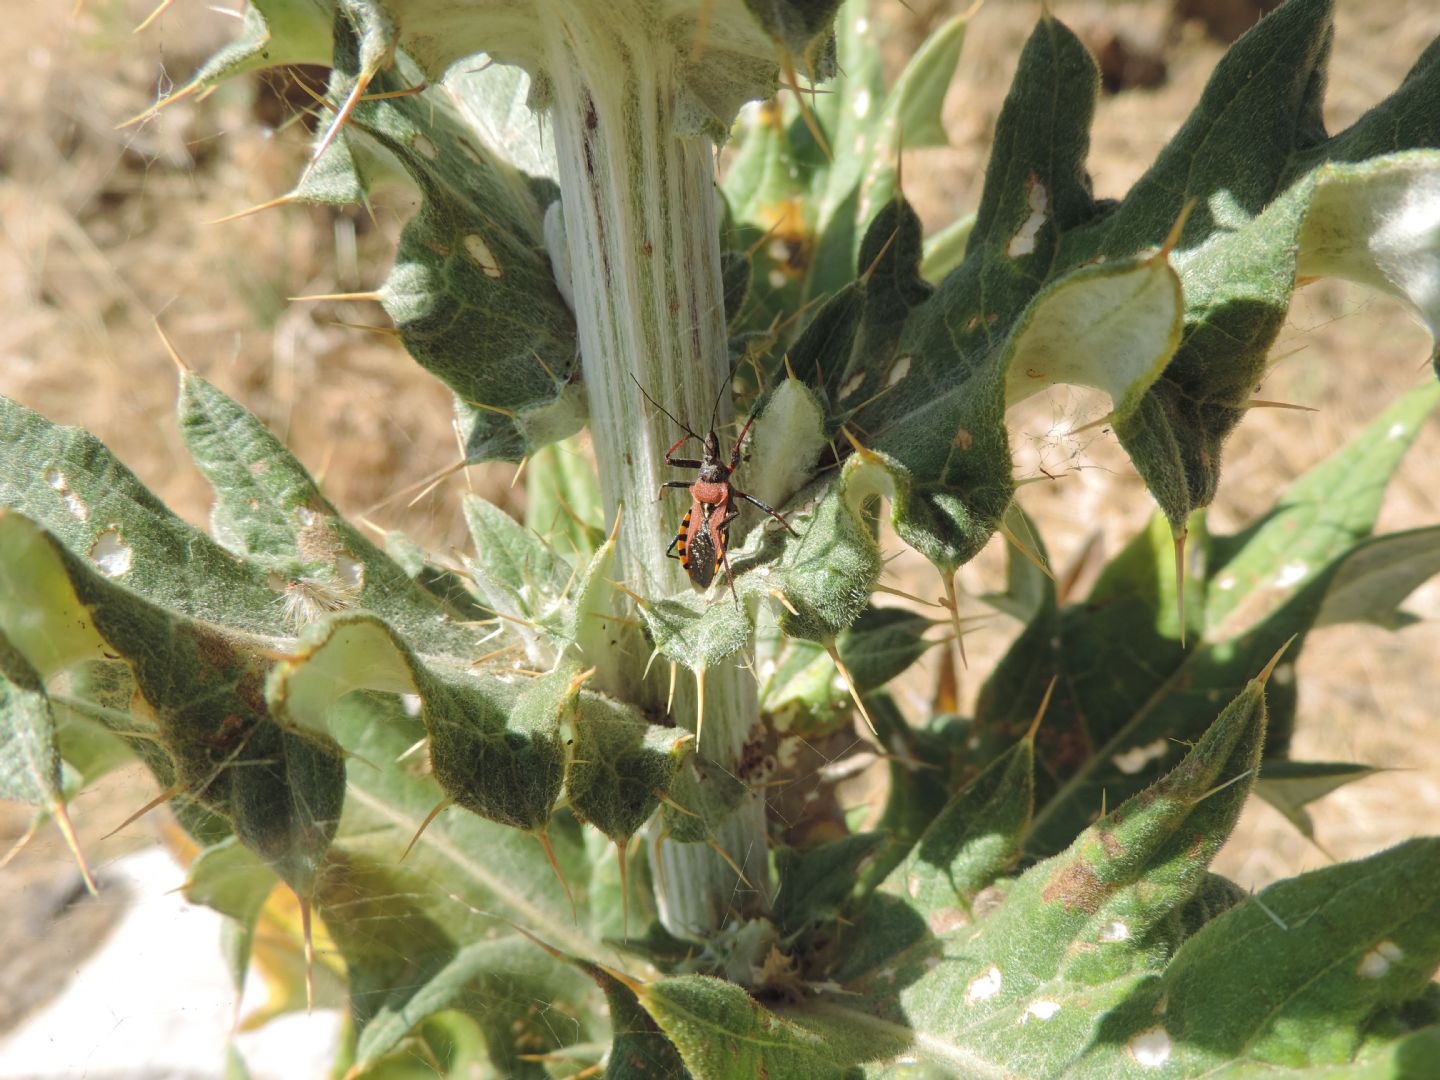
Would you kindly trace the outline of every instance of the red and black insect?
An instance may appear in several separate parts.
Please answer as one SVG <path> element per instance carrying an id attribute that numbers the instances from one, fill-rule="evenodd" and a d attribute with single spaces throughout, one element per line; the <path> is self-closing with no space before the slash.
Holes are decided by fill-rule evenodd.
<path id="1" fill-rule="evenodd" d="M 773 517 L 793 534 L 798 535 L 782 515 L 763 502 L 735 488 L 729 480 L 741 461 L 741 447 L 754 419 L 753 414 L 747 421 L 732 449 L 728 464 L 722 459 L 721 443 L 714 429 L 714 415 L 719 403 L 718 396 L 707 435 L 703 438 L 669 412 L 644 390 L 636 379 L 636 384 L 646 398 L 686 433 L 666 451 L 664 461 L 672 467 L 698 470 L 699 476 L 693 481 L 678 480 L 662 483 L 657 498 L 668 488 L 689 489 L 692 501 L 666 554 L 679 560 L 694 585 L 701 590 L 708 587 L 721 567 L 725 568 L 732 592 L 734 584 L 727 553 L 730 522 L 740 514 L 737 500 L 747 501 Z M 674 455 L 685 442 L 692 438 L 702 444 L 702 459 L 679 458 Z M 722 395 L 729 386 L 728 378 L 720 391 Z"/>

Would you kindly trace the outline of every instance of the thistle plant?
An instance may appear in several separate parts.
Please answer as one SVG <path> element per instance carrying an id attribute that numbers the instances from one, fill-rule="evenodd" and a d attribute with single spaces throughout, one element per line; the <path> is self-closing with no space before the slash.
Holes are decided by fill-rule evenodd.
<path id="1" fill-rule="evenodd" d="M 1383 488 L 1440 394 L 1419 386 L 1237 534 L 1207 530 L 1226 438 L 1246 414 L 1297 283 L 1343 277 L 1399 297 L 1433 329 L 1440 319 L 1440 42 L 1385 101 L 1337 135 L 1320 118 L 1333 27 L 1328 0 L 1289 0 L 1231 48 L 1173 141 L 1122 200 L 1096 200 L 1085 169 L 1097 67 L 1076 36 L 1046 10 L 1022 52 L 976 211 L 926 240 L 904 193 L 899 150 L 944 142 L 939 106 L 961 54 L 968 15 L 944 23 L 887 86 L 867 5 L 786 0 L 470 2 L 419 0 L 250 0 L 242 33 L 174 96 L 274 64 L 319 63 L 332 70 L 313 156 L 287 200 L 345 204 L 403 176 L 421 195 L 377 298 L 412 357 L 452 388 L 466 460 L 525 462 L 526 520 L 471 495 L 463 507 L 475 544 L 460 563 L 427 554 L 399 532 L 374 544 L 244 407 L 182 369 L 178 414 L 187 448 L 216 491 L 209 535 L 178 520 L 97 440 L 6 400 L 0 408 L 0 790 L 71 834 L 65 802 L 119 761 L 138 757 L 202 850 L 188 870 L 187 893 L 227 916 L 226 953 L 243 984 L 257 925 L 285 893 L 299 900 L 307 959 L 349 990 L 345 1076 L 398 1076 L 417 1055 L 446 1076 L 1430 1076 L 1440 1058 L 1440 845 L 1426 838 L 1246 894 L 1207 868 L 1252 792 L 1304 822 L 1304 804 L 1367 769 L 1288 758 L 1297 709 L 1293 665 L 1313 627 L 1352 620 L 1400 626 L 1399 604 L 1440 568 L 1438 527 L 1372 536 Z M 1091 387 L 1159 509 L 1080 600 L 1060 590 L 1017 503 L 1006 409 L 1060 382 Z M 1014 539 L 1006 591 L 987 600 L 1025 627 L 986 681 L 973 716 L 904 714 L 887 686 L 932 648 L 963 644 L 955 574 L 999 533 Z M 712 586 L 698 592 L 668 553 L 682 497 L 655 500 L 680 429 L 732 431 L 751 421 L 734 484 L 780 511 L 795 533 L 742 506 Z M 797 801 L 773 792 L 810 768 L 802 749 L 828 739 L 880 753 L 890 783 L 874 827 L 862 832 L 824 775 Z M 878 537 L 882 521 L 935 568 L 932 615 L 889 604 Z M 567 441 L 586 428 L 594 464 Z M 717 148 L 734 150 L 717 187 Z"/>

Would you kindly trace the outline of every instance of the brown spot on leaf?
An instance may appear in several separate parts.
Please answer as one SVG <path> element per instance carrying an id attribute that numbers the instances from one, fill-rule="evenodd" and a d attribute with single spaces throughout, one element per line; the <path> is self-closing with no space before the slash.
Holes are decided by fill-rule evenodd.
<path id="1" fill-rule="evenodd" d="M 1101 829 L 1097 831 L 1097 836 L 1108 857 L 1116 860 L 1125 854 L 1125 847 L 1111 831 Z"/>
<path id="2" fill-rule="evenodd" d="M 1042 899 L 1049 903 L 1060 902 L 1068 909 L 1079 910 L 1092 914 L 1098 910 L 1106 892 L 1104 886 L 1089 863 L 1080 858 L 1075 858 L 1052 876 L 1042 894 Z"/>
<path id="3" fill-rule="evenodd" d="M 973 446 L 974 440 L 972 433 L 968 429 L 960 428 L 956 433 L 952 441 L 952 445 L 958 449 L 963 450 L 968 450 Z"/>
<path id="4" fill-rule="evenodd" d="M 951 931 L 969 924 L 970 918 L 963 909 L 957 906 L 943 909 L 931 913 L 927 920 L 929 928 L 934 935 L 941 936 Z"/>

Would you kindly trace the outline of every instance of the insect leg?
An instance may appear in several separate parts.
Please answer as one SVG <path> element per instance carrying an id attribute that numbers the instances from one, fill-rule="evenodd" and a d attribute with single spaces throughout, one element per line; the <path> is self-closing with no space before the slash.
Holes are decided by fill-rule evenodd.
<path id="1" fill-rule="evenodd" d="M 656 501 L 659 501 L 663 496 L 664 490 L 673 488 L 676 489 L 689 489 L 692 483 L 688 481 L 669 481 L 661 484 L 658 489 Z"/>
<path id="2" fill-rule="evenodd" d="M 743 499 L 751 503 L 777 520 L 789 531 L 794 535 L 799 535 L 784 517 L 768 505 L 750 495 L 732 488 L 731 493 L 732 497 Z"/>

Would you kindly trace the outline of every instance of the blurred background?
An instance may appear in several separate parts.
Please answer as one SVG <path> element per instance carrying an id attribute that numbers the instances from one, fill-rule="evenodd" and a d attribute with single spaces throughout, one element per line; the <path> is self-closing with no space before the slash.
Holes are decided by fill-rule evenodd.
<path id="1" fill-rule="evenodd" d="M 472 467 L 407 507 L 420 481 L 458 459 L 447 391 L 405 356 L 373 302 L 292 302 L 289 297 L 370 290 L 384 278 L 397 233 L 415 204 L 393 188 L 364 209 L 285 207 L 221 221 L 288 190 L 308 155 L 312 109 L 326 72 L 296 68 L 238 79 L 202 99 L 181 101 L 143 124 L 117 128 L 185 78 L 238 29 L 237 0 L 181 0 L 139 33 L 153 0 L 84 0 L 80 8 L 32 2 L 6 5 L 0 68 L 10 72 L 0 137 L 0 391 L 56 421 L 92 429 L 174 510 L 204 524 L 210 493 L 182 450 L 173 422 L 175 371 L 153 328 L 159 318 L 186 362 L 257 413 L 320 479 L 340 511 L 403 530 L 442 552 L 467 543 L 456 500 L 467 485 L 499 503 L 523 498 L 511 465 Z M 1316 844 L 1255 799 L 1216 869 L 1249 887 L 1435 829 L 1440 819 L 1440 583 L 1430 583 L 1406 605 L 1426 620 L 1399 633 L 1349 626 L 1316 631 L 1303 652 L 1296 758 L 1361 762 L 1394 770 L 1341 790 L 1315 806 Z M 103 888 L 100 900 L 88 899 L 54 830 L 44 829 L 0 874 L 0 1077 L 80 1074 L 127 1076 L 213 1075 L 220 1041 L 201 1023 L 210 1052 L 196 1069 L 140 1067 L 158 1048 L 141 1037 L 132 1069 L 92 1048 L 78 1058 L 43 1025 L 88 955 L 115 945 L 114 927 L 148 909 L 147 940 L 92 979 L 184 981 L 155 956 L 188 915 L 156 897 L 182 878 L 164 857 L 143 874 L 123 858 L 162 839 L 163 812 L 99 839 L 154 792 L 147 775 L 124 769 L 74 801 L 71 813 Z M 1393 301 L 1328 281 L 1299 290 L 1261 396 L 1318 411 L 1257 410 L 1232 440 L 1211 527 L 1226 532 L 1258 515 L 1294 476 L 1325 456 L 1404 390 L 1428 378 L 1429 336 Z M 1090 158 L 1097 195 L 1121 196 L 1183 120 L 1222 50 L 1274 0 L 1052 0 L 1051 5 L 1095 50 L 1105 76 Z M 1111 554 L 1148 518 L 1152 503 L 1109 433 L 1066 434 L 1097 414 L 1092 400 L 1063 388 L 1030 401 L 1013 417 L 1020 475 L 1059 477 L 1022 488 L 1020 502 L 1037 521 L 1057 567 L 1069 566 L 1095 534 Z M 995 119 L 1039 3 L 993 0 L 974 20 L 945 110 L 952 147 L 907 153 L 904 189 L 932 230 L 975 208 Z M 1431 0 L 1341 0 L 1326 111 L 1331 130 L 1343 128 L 1396 86 L 1425 45 L 1440 34 L 1440 7 Z M 1440 423 L 1431 421 L 1392 488 L 1379 526 L 1383 531 L 1440 521 Z M 896 63 L 958 4 L 952 0 L 881 4 Z M 109 1031 L 79 1033 L 85 1046 L 137 1032 L 162 1008 L 139 984 Z M 999 616 L 967 640 L 974 679 L 982 677 L 1019 627 Z M 961 578 L 972 596 L 1004 574 L 999 540 Z M 937 591 L 933 570 L 902 552 L 892 571 L 927 596 Z M 0 853 L 24 834 L 30 812 L 0 804 Z M 312 1075 L 298 1057 L 280 1057 L 274 1075 Z M 196 937 L 222 974 L 212 927 L 206 922 Z M 49 1065 L 21 1055 L 51 1046 Z M 233 1001 L 211 1009 L 227 1024 Z"/>

